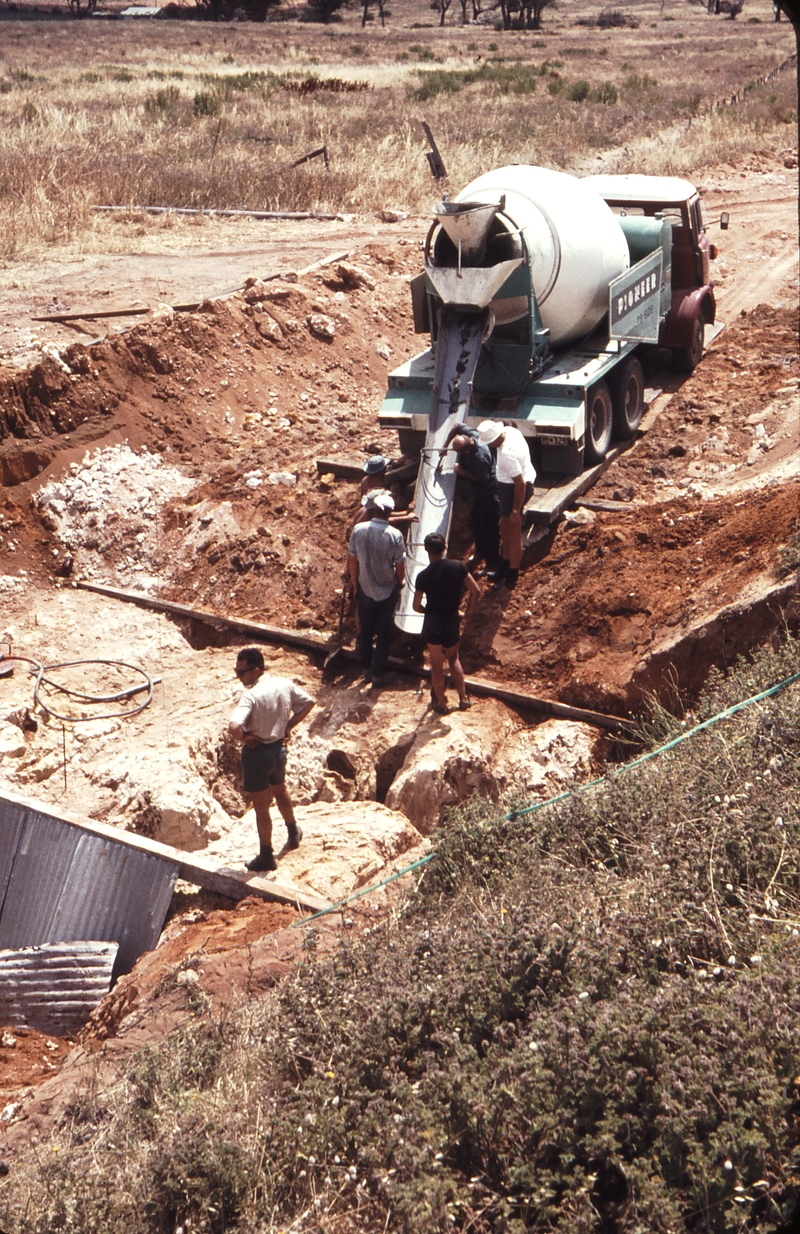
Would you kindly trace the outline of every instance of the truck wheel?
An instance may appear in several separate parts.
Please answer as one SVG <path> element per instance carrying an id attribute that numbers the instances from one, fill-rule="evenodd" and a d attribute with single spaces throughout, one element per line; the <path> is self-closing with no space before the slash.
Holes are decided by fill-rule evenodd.
<path id="1" fill-rule="evenodd" d="M 613 423 L 612 414 L 612 401 L 606 381 L 601 381 L 587 393 L 585 444 L 584 453 L 586 461 L 590 463 L 597 463 L 603 460 L 611 442 Z"/>
<path id="2" fill-rule="evenodd" d="M 673 360 L 674 366 L 678 371 L 691 374 L 703 356 L 705 323 L 699 315 L 694 322 L 692 344 L 687 348 L 673 348 Z"/>
<path id="3" fill-rule="evenodd" d="M 613 410 L 613 437 L 618 440 L 627 440 L 634 436 L 640 424 L 644 409 L 644 374 L 639 360 L 634 355 L 621 368 L 619 375 L 613 386 L 612 400 Z"/>

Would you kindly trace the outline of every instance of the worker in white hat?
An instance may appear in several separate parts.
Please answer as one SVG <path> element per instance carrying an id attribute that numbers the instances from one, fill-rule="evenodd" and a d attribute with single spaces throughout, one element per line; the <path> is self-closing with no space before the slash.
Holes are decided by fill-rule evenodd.
<path id="1" fill-rule="evenodd" d="M 370 520 L 356 525 L 351 533 L 348 554 L 348 573 L 356 596 L 359 622 L 358 647 L 364 670 L 364 680 L 376 687 L 387 686 L 396 679 L 396 674 L 388 669 L 388 653 L 392 631 L 394 611 L 405 575 L 405 543 L 401 532 L 389 525 L 388 518 L 395 506 L 391 493 L 380 491 L 372 499 Z"/>
<path id="2" fill-rule="evenodd" d="M 487 576 L 498 586 L 512 590 L 517 582 L 522 555 L 522 514 L 524 506 L 532 494 L 536 473 L 532 463 L 527 441 L 518 429 L 487 419 L 477 429 L 480 440 L 496 453 L 496 472 L 500 506 L 501 564 L 498 570 Z"/>

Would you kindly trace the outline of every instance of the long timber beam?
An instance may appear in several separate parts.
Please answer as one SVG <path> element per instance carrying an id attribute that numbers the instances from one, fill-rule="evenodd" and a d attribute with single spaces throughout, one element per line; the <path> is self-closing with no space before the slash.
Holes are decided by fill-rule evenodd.
<path id="1" fill-rule="evenodd" d="M 329 636 L 311 635 L 279 627 L 224 616 L 108 586 L 78 580 L 77 587 L 126 602 L 136 603 L 144 607 L 200 621 L 218 628 L 227 628 L 237 632 L 255 636 L 307 651 L 329 652 L 336 644 Z M 482 678 L 467 678 L 467 688 L 477 696 L 494 697 L 511 705 L 559 718 L 571 719 L 613 732 L 626 724 L 626 719 L 537 697 Z M 390 657 L 389 664 L 395 670 L 413 676 L 430 677 L 430 671 L 426 666 L 407 662 L 396 657 Z M 356 649 L 344 647 L 337 653 L 348 660 L 359 660 Z"/>

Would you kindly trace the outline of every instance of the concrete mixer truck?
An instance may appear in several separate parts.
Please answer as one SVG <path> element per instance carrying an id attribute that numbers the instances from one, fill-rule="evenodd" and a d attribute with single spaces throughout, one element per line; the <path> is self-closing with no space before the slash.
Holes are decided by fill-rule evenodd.
<path id="1" fill-rule="evenodd" d="M 389 374 L 387 393 L 379 412 L 380 426 L 397 428 L 402 452 L 421 457 L 416 496 L 417 524 L 408 547 L 407 582 L 396 619 L 400 628 L 418 633 L 422 619 L 412 609 L 414 575 L 428 563 L 421 544 L 431 530 L 447 535 L 455 485 L 454 456 L 439 457 L 453 425 L 461 420 L 475 427 L 486 417 L 511 422 L 528 438 L 537 471 L 576 475 L 603 459 L 613 440 L 633 437 L 642 418 L 644 387 L 642 359 L 645 348 L 668 348 L 675 368 L 689 373 L 702 358 L 705 324 L 715 322 L 715 304 L 708 263 L 717 253 L 707 238 L 697 191 L 686 179 L 638 175 L 575 177 L 538 167 L 514 165 L 479 176 L 451 201 L 446 196 L 436 207 L 424 247 L 424 271 L 411 282 L 414 330 L 429 334 L 432 346 Z"/>

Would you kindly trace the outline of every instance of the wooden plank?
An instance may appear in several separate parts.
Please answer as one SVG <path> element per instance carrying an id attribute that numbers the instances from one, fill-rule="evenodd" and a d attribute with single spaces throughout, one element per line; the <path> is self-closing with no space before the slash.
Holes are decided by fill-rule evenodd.
<path id="1" fill-rule="evenodd" d="M 315 271 L 335 262 L 344 260 L 353 254 L 354 249 L 348 249 L 331 255 L 321 259 L 297 271 L 298 277 L 303 277 Z"/>
<path id="2" fill-rule="evenodd" d="M 524 509 L 524 515 L 536 525 L 552 525 L 561 515 L 565 509 L 572 505 L 577 497 L 582 495 L 595 484 L 625 448 L 624 443 L 611 447 L 603 460 L 576 476 L 558 476 L 544 488 L 536 486 L 533 494 Z"/>
<path id="3" fill-rule="evenodd" d="M 468 692 L 480 697 L 494 697 L 511 705 L 536 711 L 548 715 L 575 720 L 611 731 L 616 730 L 627 722 L 625 718 L 607 715 L 588 709 L 575 707 L 515 690 L 487 679 L 468 677 L 466 681 Z M 425 665 L 412 665 L 395 657 L 389 657 L 389 665 L 393 670 L 430 679 L 430 669 Z M 357 652 L 353 649 L 344 648 L 341 653 L 348 658 L 358 659 Z"/>
<path id="4" fill-rule="evenodd" d="M 426 153 L 431 172 L 435 179 L 439 179 L 446 178 L 447 172 L 442 158 L 430 128 L 426 122 L 422 121 L 421 124 L 426 137 L 431 147 L 431 151 Z"/>
<path id="5" fill-rule="evenodd" d="M 355 481 L 363 479 L 365 473 L 363 463 L 352 456 L 339 456 L 335 457 L 317 459 L 315 464 L 319 475 L 332 474 L 337 478 Z M 387 483 L 406 483 L 414 479 L 419 469 L 419 459 L 397 466 L 390 462 L 386 474 Z"/>
<path id="6" fill-rule="evenodd" d="M 134 603 L 153 610 L 200 621 L 213 627 L 223 627 L 247 634 L 251 634 L 269 641 L 273 641 L 311 651 L 328 651 L 332 645 L 330 636 L 308 634 L 297 631 L 213 613 L 172 602 L 160 600 L 138 593 L 81 580 L 74 584 L 79 588 L 126 602 Z"/>
<path id="7" fill-rule="evenodd" d="M 625 719 L 541 698 L 507 688 L 497 683 L 474 678 L 465 678 L 468 691 L 476 695 L 494 697 L 511 705 L 534 710 L 547 715 L 581 722 L 610 731 L 615 731 L 626 723 Z"/>
<path id="8" fill-rule="evenodd" d="M 226 867 L 220 867 L 196 853 L 185 853 L 173 850 L 178 861 L 180 877 L 189 882 L 224 895 L 234 900 L 239 900 L 254 894 L 266 899 L 296 906 L 298 910 L 305 909 L 316 912 L 330 907 L 330 902 L 314 892 L 275 880 L 258 876 L 246 870 L 236 871 Z"/>
<path id="9" fill-rule="evenodd" d="M 279 628 L 239 620 L 217 615 L 110 587 L 81 581 L 76 586 L 101 594 L 128 602 L 139 603 L 143 606 L 200 620 L 209 624 L 255 634 L 307 650 L 329 650 L 333 644 L 330 639 L 315 638 Z M 477 695 L 492 696 L 517 706 L 525 707 L 547 714 L 577 720 L 607 729 L 615 729 L 625 722 L 624 718 L 610 716 L 516 691 L 485 679 L 469 678 L 467 685 Z M 411 675 L 429 677 L 431 672 L 426 666 L 412 665 L 396 657 L 389 657 L 389 664 L 395 670 Z M 349 660 L 359 660 L 358 652 L 353 648 L 340 649 L 339 655 Z"/>
<path id="10" fill-rule="evenodd" d="M 341 456 L 336 458 L 323 458 L 315 460 L 318 475 L 331 474 L 337 478 L 355 481 L 363 478 L 364 472 L 363 462 L 356 459 L 352 456 L 346 457 Z"/>
<path id="11" fill-rule="evenodd" d="M 167 214 L 229 218 L 243 217 L 264 220 L 279 220 L 302 221 L 308 220 L 327 221 L 342 221 L 342 215 L 330 213 L 301 211 L 280 211 L 201 208 L 151 206 L 120 206 L 94 205 L 90 208 L 95 212 L 112 213 L 142 213 L 159 216 Z"/>
<path id="12" fill-rule="evenodd" d="M 574 507 L 600 512 L 614 512 L 629 511 L 637 508 L 642 503 L 616 501 L 607 499 L 595 498 L 578 498 L 574 503 Z"/>

